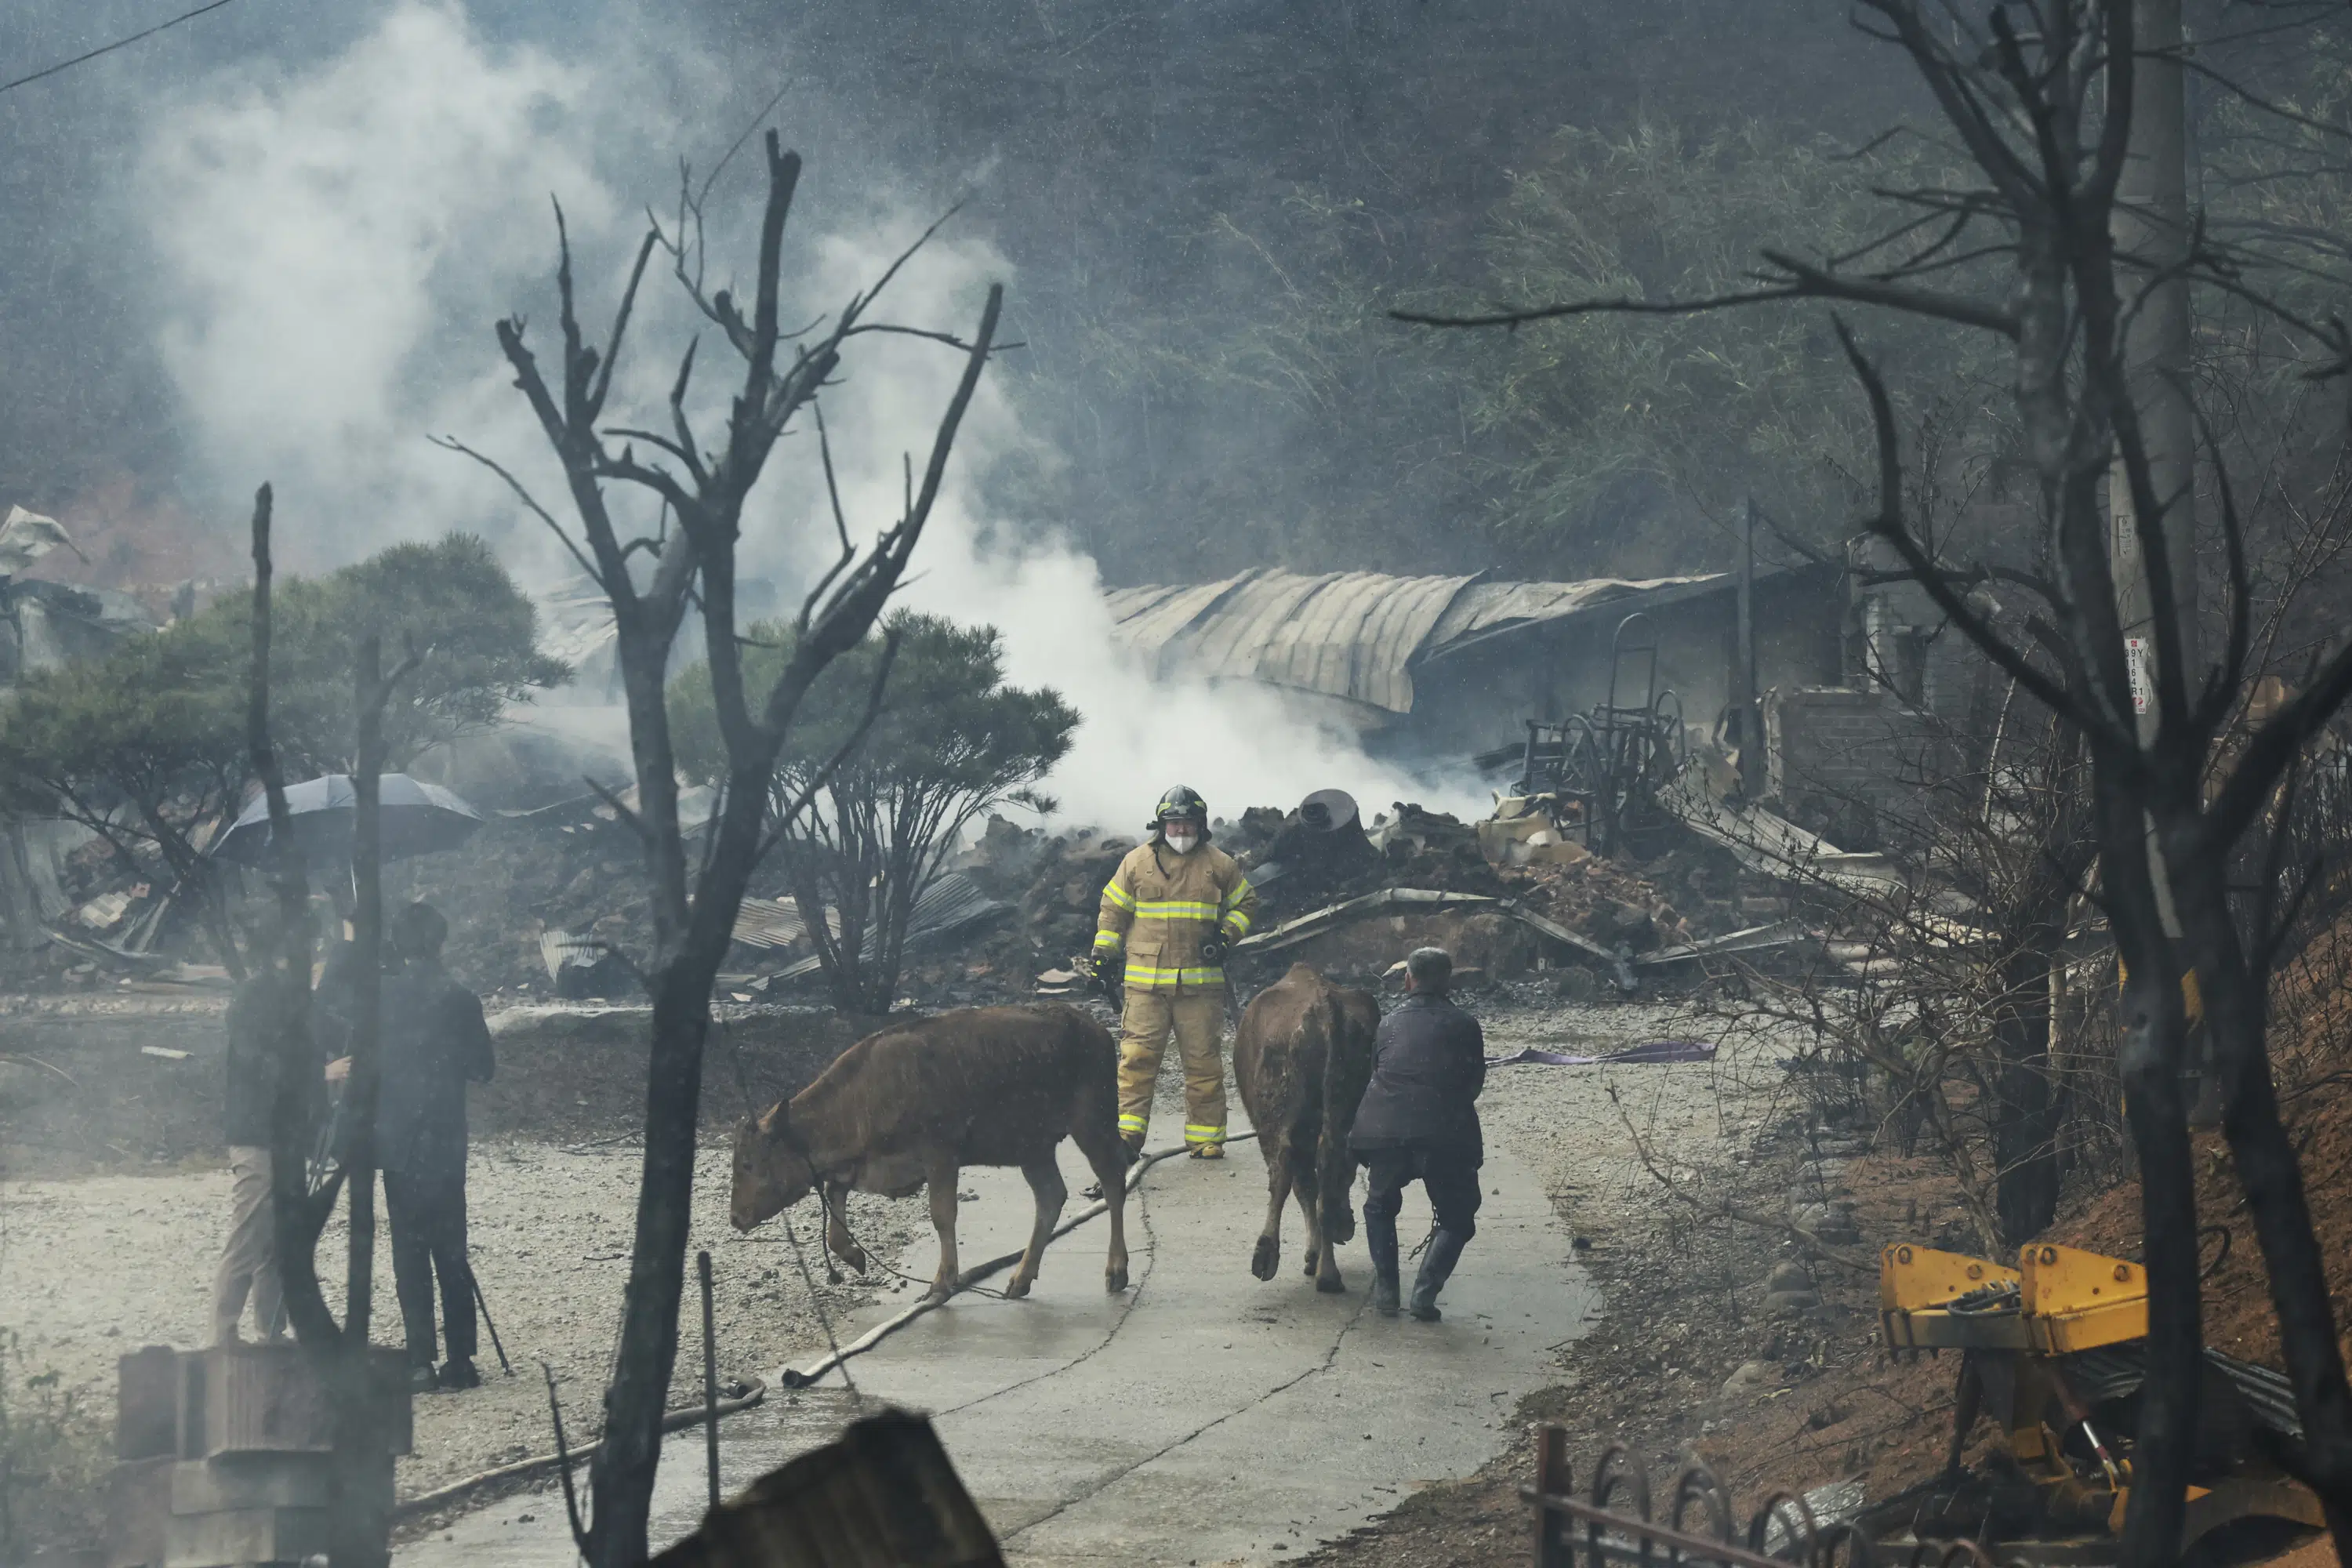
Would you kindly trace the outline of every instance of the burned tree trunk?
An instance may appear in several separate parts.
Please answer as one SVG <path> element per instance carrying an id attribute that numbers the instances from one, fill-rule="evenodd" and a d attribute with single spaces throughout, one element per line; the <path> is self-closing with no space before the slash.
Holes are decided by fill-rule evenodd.
<path id="1" fill-rule="evenodd" d="M 897 644 L 887 636 L 863 723 L 795 799 L 773 802 L 770 787 L 782 744 L 812 685 L 830 664 L 868 636 L 902 576 L 940 492 L 949 455 L 993 343 L 1003 291 L 992 287 L 972 340 L 922 331 L 961 354 L 962 370 L 931 439 L 929 458 L 899 517 L 866 552 L 851 544 L 822 428 L 817 438 L 840 554 L 801 606 L 793 654 L 765 693 L 747 689 L 736 613 L 736 556 L 746 503 L 785 426 L 817 397 L 856 335 L 887 330 L 865 318 L 898 267 L 826 322 L 790 334 L 781 301 L 782 239 L 802 167 L 772 131 L 765 138 L 767 187 L 750 313 L 731 291 L 704 294 L 700 197 L 687 187 L 675 236 L 656 228 L 643 240 L 603 352 L 585 343 L 578 323 L 569 247 L 558 209 L 561 369 L 552 384 L 530 349 L 519 317 L 498 324 L 499 343 L 563 470 L 575 523 L 562 524 L 499 464 L 453 441 L 443 443 L 493 469 L 555 533 L 606 595 L 614 616 L 637 791 L 635 806 L 606 797 L 641 843 L 652 899 L 655 950 L 640 966 L 653 997 L 643 1163 L 621 1336 L 592 1474 L 593 1517 L 577 1542 L 594 1568 L 630 1568 L 645 1561 L 661 1417 L 676 1361 L 709 997 L 751 873 L 779 830 L 821 789 L 873 721 Z M 671 256 L 676 281 L 744 363 L 722 447 L 713 451 L 696 436 L 687 406 L 695 352 L 686 351 L 668 398 L 669 432 L 609 428 L 602 423 L 614 370 L 646 264 L 658 246 Z M 696 866 L 681 827 L 666 689 L 670 651 L 688 610 L 698 610 L 728 771 L 719 811 Z M 627 538 L 604 488 L 614 480 L 658 504 L 660 521 Z M 652 563 L 643 581 L 630 568 L 641 551 Z M 640 461 L 636 442 L 659 455 Z M 608 436 L 633 443 L 614 452 Z"/>
<path id="2" fill-rule="evenodd" d="M 2045 925 L 2028 930 L 1999 972 L 2000 999 L 1993 1031 L 1998 1055 L 1995 1075 L 1994 1155 L 1997 1167 L 1995 1205 L 2004 1244 L 2014 1248 L 2040 1233 L 2055 1216 L 2060 1193 L 2060 1170 L 2056 1137 L 2063 1110 L 2052 1059 L 2053 1018 L 2050 983 L 2053 953 L 2058 952 L 2063 932 Z"/>
<path id="3" fill-rule="evenodd" d="M 272 826 L 270 878 L 277 906 L 277 930 L 256 956 L 272 1004 L 268 1012 L 278 1056 L 271 1157 L 274 1244 L 286 1310 L 299 1342 L 326 1364 L 340 1342 L 340 1331 L 324 1300 L 316 1268 L 315 1246 L 341 1187 L 339 1169 L 315 1194 L 309 1188 L 307 1174 L 320 1093 L 312 1026 L 310 921 L 305 862 L 294 847 L 293 824 L 269 729 L 272 631 L 272 490 L 266 483 L 257 490 L 250 533 L 255 574 L 247 733 L 249 761 L 263 786 Z"/>
<path id="4" fill-rule="evenodd" d="M 372 1483 L 389 1453 L 369 1351 L 376 1229 L 375 1113 L 381 1089 L 382 907 L 380 777 L 383 766 L 382 710 L 389 683 L 381 678 L 381 639 L 370 635 L 360 645 L 354 685 L 358 735 L 352 856 L 354 889 L 352 1058 L 343 1163 L 348 1200 L 347 1296 L 340 1353 L 336 1359 L 334 1523 L 329 1555 L 331 1568 L 383 1568 L 390 1561 L 388 1501 Z"/>
<path id="5" fill-rule="evenodd" d="M 263 988 L 257 1013 L 274 1036 L 279 1067 L 272 1122 L 271 1171 L 275 1254 L 289 1320 L 318 1378 L 333 1393 L 331 1568 L 382 1568 L 389 1563 L 389 1498 L 382 1483 L 391 1462 L 391 1404 L 406 1391 L 384 1386 L 369 1344 L 374 1240 L 373 1123 L 378 1078 L 381 898 L 379 815 L 383 702 L 408 666 L 381 679 L 379 642 L 372 636 L 363 643 L 354 679 L 360 760 L 352 854 L 361 899 L 355 931 L 362 958 L 346 1132 L 331 1176 L 315 1194 L 306 1180 L 319 1100 L 319 1065 L 311 1030 L 310 955 L 307 879 L 268 728 L 272 580 L 270 489 L 258 490 L 251 533 L 255 573 L 247 737 L 251 763 L 264 788 L 272 823 L 275 929 L 256 945 L 257 973 L 246 984 Z M 338 1327 L 320 1290 L 314 1248 L 341 1189 L 352 1195 L 346 1268 L 346 1320 Z"/>

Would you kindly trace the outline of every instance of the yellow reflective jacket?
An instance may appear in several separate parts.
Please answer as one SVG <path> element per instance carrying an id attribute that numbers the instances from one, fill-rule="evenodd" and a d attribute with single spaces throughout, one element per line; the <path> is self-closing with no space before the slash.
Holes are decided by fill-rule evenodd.
<path id="1" fill-rule="evenodd" d="M 1202 942 L 1220 931 L 1229 944 L 1250 931 L 1257 898 L 1236 860 L 1207 843 L 1182 856 L 1166 848 L 1156 837 L 1127 854 L 1102 894 L 1094 953 L 1099 964 L 1125 947 L 1125 983 L 1128 987 L 1158 990 L 1223 984 L 1223 966 L 1202 962 Z"/>

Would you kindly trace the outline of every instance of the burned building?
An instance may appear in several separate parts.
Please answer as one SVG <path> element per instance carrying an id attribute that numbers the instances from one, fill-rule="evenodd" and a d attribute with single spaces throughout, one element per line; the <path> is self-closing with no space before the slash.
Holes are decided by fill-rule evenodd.
<path id="1" fill-rule="evenodd" d="M 1620 705 L 1674 703 L 1692 732 L 1710 735 L 1741 682 L 1740 630 L 1749 627 L 1756 689 L 1836 686 L 1843 679 L 1844 574 L 1831 564 L 1757 573 L 1744 589 L 1737 574 L 1553 583 L 1490 581 L 1482 576 L 1402 577 L 1360 572 L 1314 575 L 1257 570 L 1210 584 L 1115 589 L 1108 596 L 1118 637 L 1158 676 L 1271 685 L 1360 735 L 1368 752 L 1407 761 L 1450 760 L 1514 742 L 1529 720 L 1556 720 L 1610 700 L 1612 680 Z"/>

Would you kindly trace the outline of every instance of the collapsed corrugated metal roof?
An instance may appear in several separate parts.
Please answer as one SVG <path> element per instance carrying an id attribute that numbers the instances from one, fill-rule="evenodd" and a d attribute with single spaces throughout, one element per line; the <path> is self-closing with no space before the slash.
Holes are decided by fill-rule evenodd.
<path id="1" fill-rule="evenodd" d="M 1726 573 L 1637 580 L 1602 578 L 1567 583 L 1527 582 L 1471 584 L 1457 594 L 1427 638 L 1427 650 L 1432 653 L 1461 641 L 1539 622 L 1567 617 L 1603 604 L 1659 590 L 1727 579 Z"/>
<path id="2" fill-rule="evenodd" d="M 1410 711 L 1413 693 L 1406 666 L 1469 577 L 1403 578 L 1364 573 L 1306 575 L 1258 569 L 1211 584 L 1116 590 L 1108 595 L 1116 636 L 1144 657 L 1162 678 L 1181 671 L 1211 679 L 1246 679 L 1312 691 L 1396 712 Z"/>
<path id="3" fill-rule="evenodd" d="M 1367 573 L 1306 574 L 1256 569 L 1212 584 L 1119 588 L 1107 594 L 1116 636 L 1163 678 L 1181 672 L 1208 679 L 1246 679 L 1356 702 L 1393 713 L 1410 712 L 1413 704 L 1412 666 L 1471 640 L 1575 616 L 1598 605 L 1673 588 L 1728 580 L 1725 574 L 1640 580 L 1597 579 L 1573 583 L 1483 583 L 1475 576 L 1402 577 Z"/>

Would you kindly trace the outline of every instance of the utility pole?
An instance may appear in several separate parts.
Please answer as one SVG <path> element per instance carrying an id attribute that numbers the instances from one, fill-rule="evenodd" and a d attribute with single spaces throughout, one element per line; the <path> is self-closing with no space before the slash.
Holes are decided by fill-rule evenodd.
<path id="1" fill-rule="evenodd" d="M 2182 269 L 2189 249 L 2182 0 L 2134 0 L 2136 39 L 2135 81 L 2126 155 L 2110 225 L 2116 250 L 2130 265 L 2121 270 L 2127 308 L 2138 290 L 2149 291 L 2122 342 L 2127 382 L 2159 504 L 2175 599 L 2179 608 L 2180 656 L 2190 690 L 2197 690 L 2202 675 L 2196 563 L 2195 423 L 2188 392 L 2191 358 L 2189 292 Z M 2151 678 L 2135 680 L 2137 692 L 2151 699 L 2140 707 L 2143 740 L 2153 731 L 2151 596 L 2130 493 L 2118 455 L 2110 472 L 2110 510 L 2118 619 Z"/>
<path id="2" fill-rule="evenodd" d="M 1756 507 L 1751 495 L 1743 509 L 1739 561 L 1737 580 L 1737 609 L 1730 698 L 1733 739 L 1739 754 L 1738 786 L 1743 798 L 1751 800 L 1761 792 L 1764 776 L 1761 728 L 1757 709 L 1757 676 L 1753 604 Z"/>
<path id="3" fill-rule="evenodd" d="M 2189 250 L 2186 106 L 2182 0 L 2133 0 L 2136 58 L 2126 156 L 2110 219 L 2126 287 L 2125 309 L 2143 291 L 2147 295 L 2121 343 L 2126 384 L 2147 459 L 2150 488 L 2159 507 L 2176 612 L 2177 655 L 2191 694 L 2201 689 L 2204 669 L 2198 612 L 2195 490 L 2195 420 L 2189 398 L 2191 322 L 2185 264 Z M 2156 729 L 2152 594 L 2146 559 L 2137 535 L 2134 502 L 2118 449 L 2110 474 L 2111 557 L 2141 742 L 2147 745 Z M 2186 1061 L 2192 1124 L 2210 1125 L 2220 1119 L 2218 1082 L 2202 1041 L 2192 1041 Z M 2165 935 L 2177 944 L 2183 931 L 2152 819 L 2147 842 L 2158 918 Z"/>

